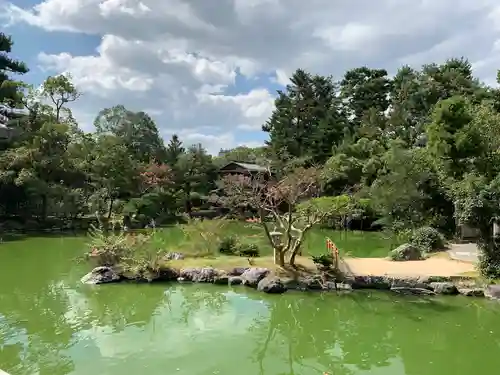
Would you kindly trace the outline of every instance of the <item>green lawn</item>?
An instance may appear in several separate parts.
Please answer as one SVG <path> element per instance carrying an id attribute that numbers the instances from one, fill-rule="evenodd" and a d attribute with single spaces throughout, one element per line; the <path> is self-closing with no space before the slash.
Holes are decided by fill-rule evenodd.
<path id="1" fill-rule="evenodd" d="M 222 227 L 216 224 L 217 220 L 205 220 L 205 223 L 196 228 L 188 228 L 189 236 L 179 226 L 175 226 L 158 229 L 155 239 L 159 246 L 169 251 L 192 252 L 203 252 L 203 240 L 200 233 L 212 233 L 217 232 L 222 233 L 219 237 L 235 235 L 242 242 L 256 243 L 259 247 L 262 256 L 271 255 L 271 249 L 260 224 L 254 224 L 237 221 L 225 221 Z M 313 228 L 307 233 L 303 248 L 303 256 L 316 255 L 326 252 L 325 240 L 328 236 L 338 247 L 342 256 L 359 257 L 386 257 L 389 251 L 395 244 L 394 240 L 387 238 L 385 232 L 336 231 L 317 228 Z M 211 238 L 215 240 L 218 236 L 214 234 Z"/>

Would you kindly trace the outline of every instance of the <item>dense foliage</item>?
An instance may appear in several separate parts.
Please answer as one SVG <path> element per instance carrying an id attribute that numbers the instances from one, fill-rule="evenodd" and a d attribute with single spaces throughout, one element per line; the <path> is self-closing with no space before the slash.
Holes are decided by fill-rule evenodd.
<path id="1" fill-rule="evenodd" d="M 487 86 L 474 77 L 470 63 L 464 59 L 451 59 L 441 64 L 429 64 L 417 69 L 403 65 L 392 78 L 386 70 L 362 67 L 349 70 L 339 81 L 299 69 L 292 75 L 290 85 L 278 92 L 275 109 L 263 128 L 269 139 L 265 147 L 223 150 L 214 158 L 200 145 L 186 146 L 175 134 L 165 146 L 154 120 L 146 112 L 135 112 L 120 105 L 104 109 L 96 116 L 94 133 L 85 133 L 79 128 L 68 105 L 79 99 L 80 94 L 68 75 L 49 77 L 40 88 L 35 89 L 19 81 L 17 75 L 27 72 L 26 66 L 10 57 L 13 40 L 0 33 L 0 103 L 22 109 L 22 115 L 12 110 L 6 127 L 0 128 L 0 210 L 4 224 L 15 222 L 23 227 L 40 226 L 62 219 L 70 222 L 99 213 L 104 219 L 120 213 L 131 223 L 147 224 L 151 220 L 165 220 L 181 212 L 191 215 L 214 208 L 214 200 L 209 198 L 217 190 L 218 168 L 229 161 L 252 162 L 271 167 L 279 180 L 298 168 L 315 168 L 321 174 L 320 191 L 315 201 L 307 205 L 296 202 L 303 211 L 332 205 L 338 211 L 325 218 L 329 225 L 351 227 L 357 222 L 372 222 L 398 231 L 430 226 L 448 235 L 454 234 L 458 223 L 468 223 L 480 229 L 483 254 L 481 268 L 486 275 L 500 276 L 500 252 L 492 231 L 492 222 L 500 213 L 500 89 Z"/>

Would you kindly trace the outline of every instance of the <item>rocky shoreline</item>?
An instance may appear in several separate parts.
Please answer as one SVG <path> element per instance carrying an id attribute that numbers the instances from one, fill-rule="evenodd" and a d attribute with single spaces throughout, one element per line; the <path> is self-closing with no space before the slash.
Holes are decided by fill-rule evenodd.
<path id="1" fill-rule="evenodd" d="M 500 285 L 481 285 L 472 279 L 456 279 L 444 277 L 405 277 L 375 276 L 371 275 L 347 277 L 341 282 L 337 282 L 320 273 L 294 279 L 274 276 L 269 269 L 256 267 L 236 268 L 228 272 L 209 267 L 197 268 L 186 268 L 178 270 L 171 268 L 164 269 L 155 274 L 150 274 L 146 277 L 127 277 L 111 267 L 96 267 L 81 279 L 82 283 L 89 284 L 102 284 L 128 281 L 141 282 L 209 283 L 220 285 L 244 285 L 266 293 L 280 294 L 288 290 L 305 291 L 334 291 L 349 292 L 362 289 L 380 290 L 403 294 L 422 295 L 460 295 L 470 297 L 485 297 L 500 300 Z"/>

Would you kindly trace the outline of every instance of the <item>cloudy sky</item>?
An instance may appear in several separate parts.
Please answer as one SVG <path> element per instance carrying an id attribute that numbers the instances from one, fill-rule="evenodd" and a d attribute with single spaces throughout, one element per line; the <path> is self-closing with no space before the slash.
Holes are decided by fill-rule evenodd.
<path id="1" fill-rule="evenodd" d="M 0 24 L 8 24 L 7 33 L 12 34 L 15 41 L 14 55 L 28 63 L 31 70 L 26 79 L 33 83 L 39 83 L 49 74 L 69 72 L 84 95 L 74 109 L 75 115 L 85 129 L 90 130 L 93 118 L 101 108 L 122 104 L 131 109 L 147 111 L 156 119 L 164 137 L 169 138 L 172 133 L 178 133 L 186 143 L 202 142 L 212 153 L 222 148 L 244 144 L 253 146 L 262 143 L 266 136 L 259 129 L 272 110 L 274 93 L 286 84 L 288 75 L 298 68 L 338 77 L 347 69 L 363 65 L 385 68 L 391 73 L 402 64 L 419 65 L 452 57 L 466 56 L 474 65 L 478 76 L 488 82 L 493 82 L 500 64 L 500 2 L 496 0 L 180 0 L 16 0 L 10 1 L 0 0 Z"/>

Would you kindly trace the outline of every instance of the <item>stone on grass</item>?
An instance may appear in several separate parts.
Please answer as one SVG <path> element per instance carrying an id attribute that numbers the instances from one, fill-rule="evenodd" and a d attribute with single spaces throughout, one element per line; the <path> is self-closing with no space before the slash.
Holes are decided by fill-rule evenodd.
<path id="1" fill-rule="evenodd" d="M 163 260 L 165 261 L 174 260 L 181 260 L 185 259 L 185 255 L 179 252 L 168 252 L 163 256 Z"/>
<path id="2" fill-rule="evenodd" d="M 405 243 L 390 252 L 389 255 L 390 259 L 394 261 L 405 261 L 422 260 L 423 258 L 421 249 L 409 243 Z"/>
<path id="3" fill-rule="evenodd" d="M 445 295 L 455 295 L 459 293 L 457 288 L 453 283 L 449 282 L 431 282 L 429 285 L 430 287 L 435 293 Z"/>
<path id="4" fill-rule="evenodd" d="M 101 266 L 95 268 L 90 272 L 81 278 L 81 282 L 85 284 L 100 284 L 116 282 L 120 281 L 121 278 L 111 267 Z"/>
<path id="5" fill-rule="evenodd" d="M 500 300 L 500 285 L 496 284 L 490 284 L 492 285 L 488 285 L 485 290 L 484 293 L 485 296 L 491 299 Z"/>
<path id="6" fill-rule="evenodd" d="M 261 280 L 269 274 L 269 270 L 266 268 L 251 267 L 253 268 L 249 268 L 240 276 L 243 281 L 243 284 L 247 286 L 256 288 L 260 280 Z"/>
<path id="7" fill-rule="evenodd" d="M 258 282 L 257 289 L 260 291 L 271 294 L 279 294 L 283 293 L 287 290 L 285 286 L 281 280 L 279 278 L 275 277 L 265 277 Z"/>

